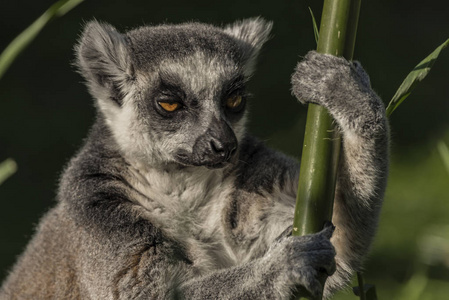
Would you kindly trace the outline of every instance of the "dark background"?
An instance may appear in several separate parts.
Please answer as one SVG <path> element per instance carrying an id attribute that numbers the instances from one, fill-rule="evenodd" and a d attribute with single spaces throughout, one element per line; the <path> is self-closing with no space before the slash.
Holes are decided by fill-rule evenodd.
<path id="1" fill-rule="evenodd" d="M 5 275 L 31 236 L 40 216 L 53 205 L 59 176 L 64 166 L 81 144 L 94 117 L 93 101 L 71 63 L 74 58 L 73 47 L 85 22 L 94 18 L 111 23 L 122 31 L 143 25 L 158 24 L 162 22 L 176 23 L 195 20 L 220 25 L 247 17 L 260 16 L 274 21 L 273 37 L 266 45 L 262 53 L 257 70 L 250 85 L 250 90 L 255 96 L 251 104 L 250 131 L 274 147 L 296 157 L 300 157 L 306 108 L 296 103 L 290 92 L 290 76 L 297 61 L 315 46 L 311 18 L 307 6 L 312 8 L 318 20 L 321 12 L 322 1 L 281 0 L 277 1 L 126 1 L 87 0 L 66 15 L 51 22 L 15 62 L 0 81 L 0 162 L 9 157 L 16 159 L 19 168 L 17 173 L 0 186 L 0 281 Z M 393 138 L 391 175 L 378 237 L 367 265 L 366 277 L 377 285 L 381 299 L 399 299 L 406 288 L 405 282 L 416 275 L 417 266 L 426 265 L 428 283 L 425 292 L 437 299 L 448 284 L 448 270 L 444 263 L 429 267 L 421 260 L 420 239 L 449 225 L 449 177 L 435 149 L 436 142 L 443 139 L 449 145 L 449 51 L 443 52 L 429 76 L 391 117 L 391 125 Z M 360 60 L 370 75 L 373 87 L 387 103 L 409 71 L 421 60 L 449 37 L 449 1 L 380 1 L 363 1 L 354 58 Z M 0 52 L 18 34 L 47 9 L 54 1 L 3 1 L 0 5 Z M 446 257 L 449 265 L 449 249 Z"/>

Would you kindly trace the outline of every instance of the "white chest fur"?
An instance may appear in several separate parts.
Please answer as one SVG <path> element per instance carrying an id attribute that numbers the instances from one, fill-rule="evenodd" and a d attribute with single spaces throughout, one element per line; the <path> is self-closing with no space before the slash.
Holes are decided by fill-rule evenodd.
<path id="1" fill-rule="evenodd" d="M 133 189 L 130 196 L 134 202 L 146 209 L 149 218 L 168 234 L 185 245 L 193 259 L 194 263 L 200 271 L 225 267 L 238 263 L 233 251 L 225 241 L 222 220 L 222 214 L 224 207 L 230 200 L 230 195 L 233 189 L 233 176 L 223 177 L 223 170 L 211 170 L 204 168 L 189 168 L 173 171 L 151 169 L 144 172 L 134 168 L 129 170 L 129 175 L 127 179 Z"/>

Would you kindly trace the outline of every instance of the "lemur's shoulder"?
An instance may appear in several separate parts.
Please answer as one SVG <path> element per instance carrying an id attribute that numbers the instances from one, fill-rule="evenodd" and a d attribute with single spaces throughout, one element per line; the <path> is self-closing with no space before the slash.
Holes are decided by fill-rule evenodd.
<path id="1" fill-rule="evenodd" d="M 78 181 L 83 178 L 92 177 L 93 174 L 101 174 L 118 175 L 122 170 L 120 167 L 126 164 L 126 162 L 120 153 L 115 142 L 114 143 L 112 134 L 101 115 L 98 115 L 96 120 L 89 132 L 80 149 L 76 155 L 72 158 L 64 170 L 61 181 L 61 186 L 69 182 L 67 181 Z"/>
<path id="2" fill-rule="evenodd" d="M 260 140 L 248 134 L 242 141 L 240 146 L 239 165 L 237 172 L 236 187 L 246 191 L 259 193 L 266 192 L 271 193 L 276 185 L 281 189 L 284 187 L 286 178 L 296 178 L 299 171 L 299 162 L 292 158 L 280 152 L 270 148 Z"/>

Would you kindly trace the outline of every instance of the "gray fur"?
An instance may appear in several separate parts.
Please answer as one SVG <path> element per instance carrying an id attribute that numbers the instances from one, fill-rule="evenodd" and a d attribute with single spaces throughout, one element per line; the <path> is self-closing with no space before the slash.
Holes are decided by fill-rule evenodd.
<path id="1" fill-rule="evenodd" d="M 267 148 L 245 132 L 246 113 L 244 103 L 236 110 L 227 109 L 224 101 L 235 94 L 246 100 L 245 84 L 252 72 L 257 55 L 269 35 L 271 24 L 257 17 L 221 28 L 195 23 L 140 28 L 121 34 L 109 25 L 92 22 L 87 25 L 77 47 L 77 63 L 95 100 L 98 110 L 97 119 L 82 149 L 72 160 L 62 176 L 58 193 L 58 204 L 44 216 L 32 240 L 0 290 L 0 299 L 150 299 L 184 298 L 192 299 L 288 299 L 295 290 L 305 294 L 319 295 L 322 289 L 320 279 L 325 272 L 330 275 L 323 292 L 326 297 L 347 284 L 352 273 L 360 269 L 375 233 L 388 173 L 388 127 L 382 102 L 370 88 L 368 78 L 359 64 L 352 64 L 343 59 L 311 52 L 298 66 L 292 78 L 293 92 L 301 102 L 310 101 L 325 106 L 335 118 L 343 136 L 343 152 L 340 164 L 333 219 L 336 229 L 328 226 L 319 233 L 302 237 L 290 237 L 299 168 L 294 160 Z M 182 108 L 170 114 L 159 106 L 158 101 L 177 101 Z"/>

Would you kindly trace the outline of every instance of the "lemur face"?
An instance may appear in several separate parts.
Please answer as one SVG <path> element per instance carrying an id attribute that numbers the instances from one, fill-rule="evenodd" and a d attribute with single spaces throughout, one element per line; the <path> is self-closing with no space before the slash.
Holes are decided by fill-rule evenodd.
<path id="1" fill-rule="evenodd" d="M 203 166 L 209 168 L 218 168 L 226 166 L 236 160 L 239 142 L 243 137 L 245 129 L 247 94 L 245 84 L 251 74 L 258 51 L 266 38 L 272 25 L 257 18 L 232 25 L 223 29 L 202 24 L 167 25 L 155 27 L 143 27 L 124 34 L 118 33 L 113 27 L 93 22 L 88 25 L 78 47 L 78 63 L 92 94 L 97 100 L 97 105 L 124 156 L 148 165 L 173 163 L 185 166 Z"/>
<path id="2" fill-rule="evenodd" d="M 149 134 L 154 142 L 160 144 L 163 152 L 169 154 L 169 159 L 188 166 L 205 166 L 211 168 L 221 167 L 234 160 L 237 151 L 239 139 L 243 137 L 245 121 L 245 110 L 247 98 L 243 74 L 237 64 L 225 58 L 213 57 L 201 52 L 197 52 L 189 56 L 173 60 L 164 60 L 158 67 L 148 88 L 142 93 L 142 97 L 137 104 L 141 113 L 139 119 L 144 118 L 149 121 Z"/>

